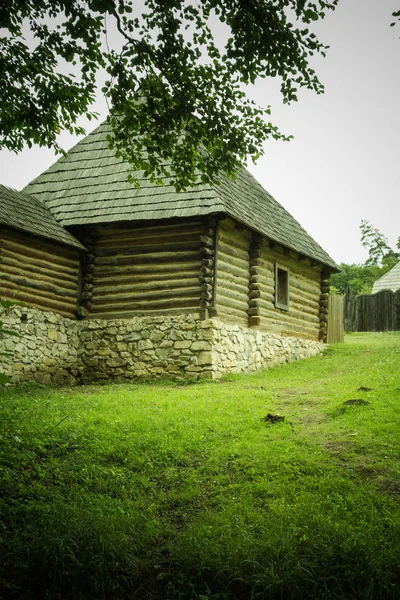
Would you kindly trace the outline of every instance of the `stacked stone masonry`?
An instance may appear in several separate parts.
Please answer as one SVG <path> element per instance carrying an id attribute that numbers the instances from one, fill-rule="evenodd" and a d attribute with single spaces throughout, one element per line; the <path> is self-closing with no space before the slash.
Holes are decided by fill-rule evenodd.
<path id="1" fill-rule="evenodd" d="M 138 378 L 171 377 L 185 377 L 214 379 L 224 374 L 252 371 L 312 356 L 321 351 L 324 346 L 318 342 L 291 338 L 286 338 L 237 325 L 225 324 L 217 319 L 202 320 L 195 314 L 166 317 L 135 317 L 130 319 L 74 321 L 52 313 L 24 307 L 15 306 L 3 310 L 1 317 L 4 328 L 16 332 L 18 336 L 5 336 L 0 339 L 0 352 L 7 353 L 1 356 L 0 372 L 10 375 L 14 383 L 32 379 L 45 384 L 74 384 L 107 379 L 122 380 Z"/>

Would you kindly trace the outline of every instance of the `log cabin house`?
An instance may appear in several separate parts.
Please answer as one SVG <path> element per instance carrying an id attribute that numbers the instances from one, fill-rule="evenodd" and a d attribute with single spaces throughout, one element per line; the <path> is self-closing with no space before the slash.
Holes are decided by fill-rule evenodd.
<path id="1" fill-rule="evenodd" d="M 108 150 L 108 125 L 103 123 L 45 172 L 27 186 L 25 193 L 7 192 L 3 213 L 8 213 L 12 200 L 18 197 L 20 219 L 2 220 L 1 255 L 8 258 L 0 264 L 0 296 L 9 298 L 16 290 L 26 306 L 49 310 L 64 317 L 81 320 L 81 327 L 96 327 L 93 323 L 126 324 L 142 320 L 144 330 L 152 329 L 148 324 L 177 319 L 196 322 L 195 329 L 217 328 L 219 332 L 196 338 L 190 345 L 187 339 L 175 339 L 169 356 L 154 346 L 146 348 L 160 374 L 177 371 L 195 375 L 208 371 L 214 374 L 230 371 L 259 368 L 268 364 L 269 351 L 263 353 L 255 346 L 282 345 L 282 340 L 302 340 L 302 351 L 290 349 L 294 358 L 303 357 L 306 345 L 316 351 L 319 342 L 326 341 L 328 310 L 329 274 L 338 269 L 336 264 L 289 213 L 263 189 L 245 168 L 241 168 L 235 180 L 222 176 L 218 185 L 199 184 L 179 193 L 165 181 L 165 186 L 157 186 L 141 175 L 138 189 L 128 182 L 125 164 Z M 128 352 L 135 363 L 146 355 L 133 351 L 128 339 Z M 225 355 L 221 345 L 223 339 L 230 340 L 230 351 Z M 112 351 L 114 362 L 130 359 Z M 147 367 L 139 371 L 131 364 L 133 373 L 151 374 Z M 237 345 L 247 347 L 244 357 Z M 194 347 L 208 356 L 200 358 Z M 21 204 L 25 201 L 30 208 L 27 212 Z M 92 369 L 99 370 L 97 358 Z M 21 252 L 20 260 L 11 253 Z M 14 272 L 17 259 L 21 263 Z"/>
<path id="2" fill-rule="evenodd" d="M 80 255 L 85 250 L 82 244 L 60 225 L 40 201 L 26 193 L 15 191 L 0 185 L 0 298 L 14 300 L 30 306 L 47 310 L 53 310 L 66 317 L 75 318 L 79 289 Z"/>

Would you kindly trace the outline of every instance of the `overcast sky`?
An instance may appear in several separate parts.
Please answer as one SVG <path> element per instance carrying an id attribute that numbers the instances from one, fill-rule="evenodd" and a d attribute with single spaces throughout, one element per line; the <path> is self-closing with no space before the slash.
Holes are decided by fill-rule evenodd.
<path id="1" fill-rule="evenodd" d="M 249 168 L 262 185 L 285 207 L 337 262 L 362 263 L 368 256 L 361 244 L 359 225 L 362 219 L 367 219 L 384 233 L 394 248 L 400 233 L 400 169 L 399 165 L 400 125 L 400 24 L 390 28 L 392 11 L 400 9 L 400 0 L 339 0 L 339 7 L 315 28 L 322 42 L 331 45 L 326 59 L 317 58 L 314 66 L 327 91 L 321 97 L 308 92 L 301 92 L 298 103 L 285 106 L 281 101 L 276 83 L 263 80 L 250 92 L 261 104 L 273 106 L 271 121 L 285 132 L 295 135 L 290 143 L 272 141 L 267 143 L 265 156 Z M 53 150 L 34 148 L 16 155 L 6 151 L 0 152 L 0 183 L 19 190 L 50 166 L 56 159 Z M 78 140 L 66 135 L 60 139 L 66 150 Z M 102 121 L 106 114 L 105 103 L 99 98 L 97 107 Z M 89 123 L 87 131 L 95 126 Z"/>

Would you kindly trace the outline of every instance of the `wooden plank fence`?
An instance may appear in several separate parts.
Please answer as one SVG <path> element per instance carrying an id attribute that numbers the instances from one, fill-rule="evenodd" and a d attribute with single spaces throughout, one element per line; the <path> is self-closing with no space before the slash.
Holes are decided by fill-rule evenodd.
<path id="1" fill-rule="evenodd" d="M 395 292 L 389 290 L 384 290 L 374 294 L 363 294 L 357 296 L 348 291 L 345 298 L 344 309 L 344 323 L 346 331 L 361 332 L 365 332 L 400 331 L 400 289 Z"/>
<path id="2" fill-rule="evenodd" d="M 327 343 L 335 343 L 344 341 L 344 297 L 339 295 L 330 294 L 328 300 L 328 315 L 327 338 Z"/>

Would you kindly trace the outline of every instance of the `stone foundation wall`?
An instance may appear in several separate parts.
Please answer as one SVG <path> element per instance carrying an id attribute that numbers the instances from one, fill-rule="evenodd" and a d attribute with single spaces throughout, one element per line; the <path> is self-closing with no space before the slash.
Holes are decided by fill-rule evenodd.
<path id="1" fill-rule="evenodd" d="M 32 379 L 45 384 L 71 384 L 108 379 L 122 380 L 143 377 L 163 377 L 174 376 L 212 379 L 228 372 L 248 372 L 311 356 L 321 351 L 323 344 L 292 338 L 285 338 L 236 325 L 226 325 L 215 319 L 201 321 L 197 315 L 192 314 L 175 317 L 138 317 L 130 319 L 74 321 L 49 312 L 16 306 L 3 310 L 1 317 L 4 328 L 17 332 L 20 337 L 6 336 L 0 339 L 0 351 L 9 353 L 0 357 L 0 371 L 10 375 L 15 383 Z"/>
<path id="2" fill-rule="evenodd" d="M 254 371 L 284 363 L 311 357 L 321 352 L 324 347 L 323 343 L 291 337 L 284 337 L 253 329 L 247 329 L 238 325 L 228 325 L 214 320 L 212 327 L 213 355 L 213 371 L 216 377 L 228 372 L 245 372 Z"/>

